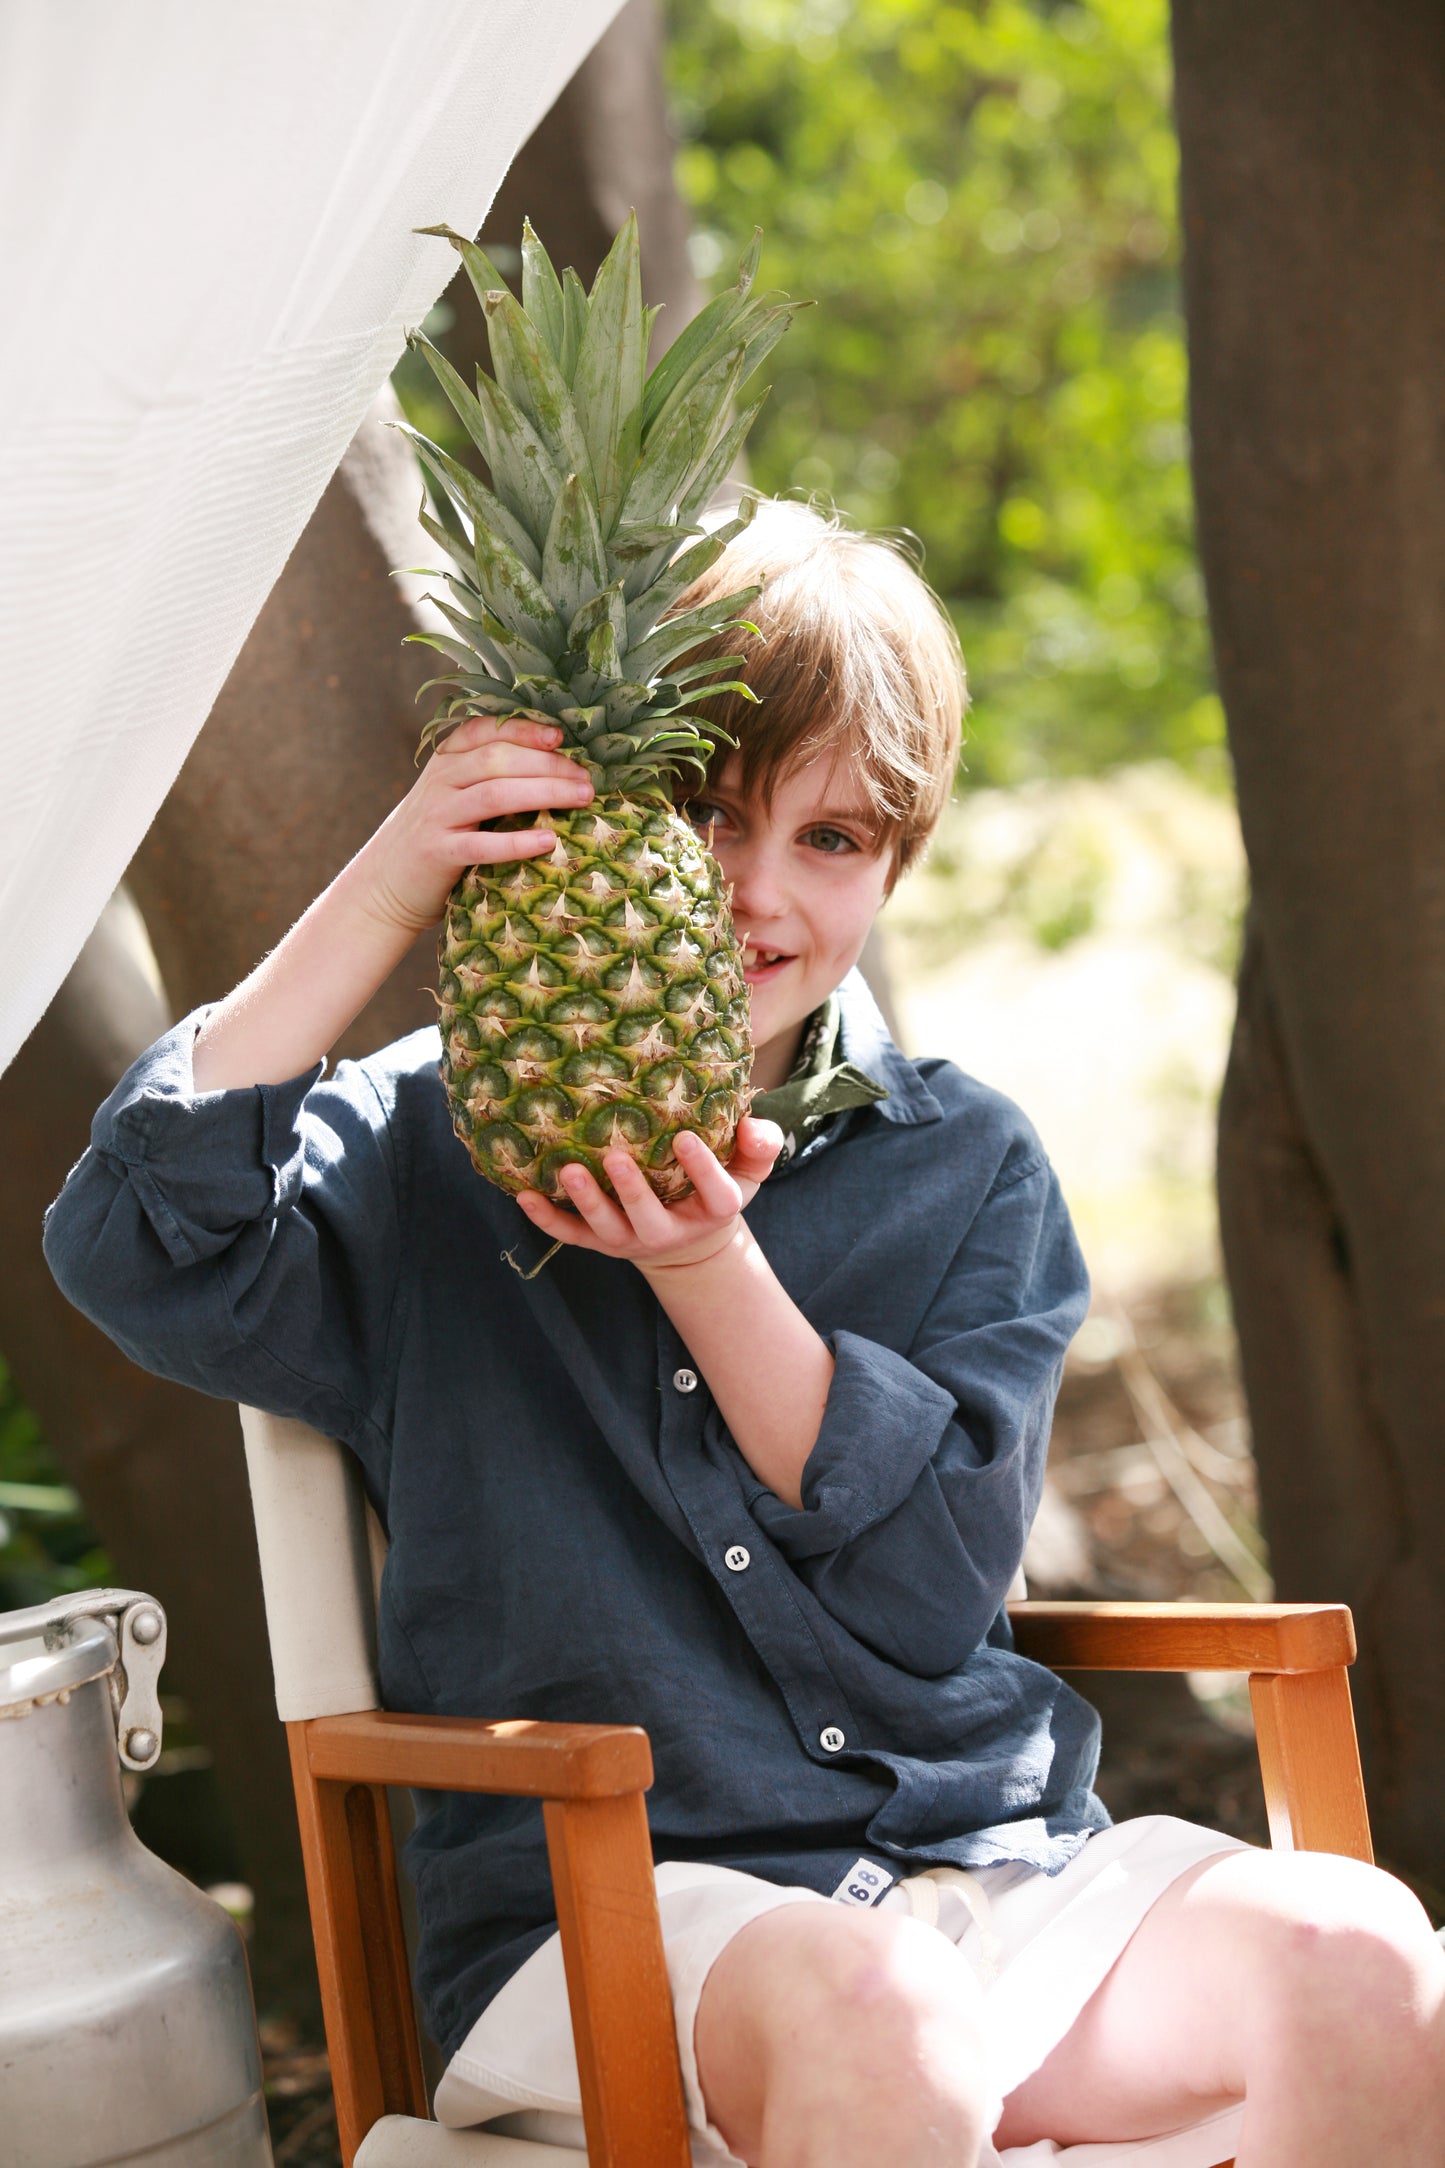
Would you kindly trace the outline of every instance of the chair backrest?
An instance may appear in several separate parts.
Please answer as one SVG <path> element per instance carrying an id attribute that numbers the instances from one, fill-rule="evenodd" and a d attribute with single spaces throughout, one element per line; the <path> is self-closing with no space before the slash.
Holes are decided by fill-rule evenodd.
<path id="1" fill-rule="evenodd" d="M 240 1413 L 252 1496 L 279 1717 L 285 1722 L 377 1708 L 375 1595 L 386 1542 L 366 1500 L 355 1461 L 342 1445 L 303 1423 L 242 1406 Z"/>

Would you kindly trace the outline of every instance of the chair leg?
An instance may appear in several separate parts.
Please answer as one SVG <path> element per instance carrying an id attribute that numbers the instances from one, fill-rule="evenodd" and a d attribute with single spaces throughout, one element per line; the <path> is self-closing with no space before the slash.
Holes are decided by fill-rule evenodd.
<path id="1" fill-rule="evenodd" d="M 578 2062 L 590 2168 L 689 2168 L 691 2156 L 643 1795 L 545 1803 L 544 1816 Z M 606 1980 L 611 1992 L 599 1997 L 594 1983 Z"/>
<path id="2" fill-rule="evenodd" d="M 388 2113 L 427 2117 L 428 2106 L 408 1976 L 393 1843 L 385 1789 L 381 1786 L 316 1780 L 309 1766 L 304 1723 L 289 1723 L 288 1728 L 342 2158 L 346 2168 L 372 2125 Z"/>
<path id="3" fill-rule="evenodd" d="M 1275 1848 L 1332 1852 L 1372 1863 L 1373 1853 L 1347 1671 L 1338 1667 L 1304 1674 L 1253 1674 L 1250 1687 L 1272 1844 Z"/>

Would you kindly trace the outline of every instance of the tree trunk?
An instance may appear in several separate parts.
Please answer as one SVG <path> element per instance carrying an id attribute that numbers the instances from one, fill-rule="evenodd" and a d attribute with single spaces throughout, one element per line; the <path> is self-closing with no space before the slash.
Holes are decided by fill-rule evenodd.
<path id="1" fill-rule="evenodd" d="M 1198 518 L 1253 892 L 1239 1016 L 1221 1113 L 1220 1209 L 1279 1593 L 1352 1602 L 1365 1656 L 1355 1678 L 1381 1855 L 1422 1884 L 1445 1890 L 1445 1167 L 1445 278 L 1445 12 L 1428 0 L 1175 0 L 1174 19 Z"/>
<path id="2" fill-rule="evenodd" d="M 258 1899 L 253 1965 L 261 2006 L 306 2007 L 310 1949 L 289 1781 L 275 1718 L 240 1440 L 233 1409 L 139 1372 L 60 1298 L 40 1257 L 40 1214 L 85 1146 L 92 1111 L 126 1066 L 171 1018 L 227 991 L 273 945 L 415 779 L 412 758 L 426 710 L 414 697 L 437 658 L 400 642 L 416 621 L 392 567 L 433 558 L 414 521 L 420 480 L 401 439 L 385 430 L 386 402 L 370 416 L 309 523 L 128 875 L 164 976 L 164 995 L 146 986 L 118 936 L 124 911 L 112 912 L 0 1086 L 7 1175 L 0 1196 L 0 1346 L 123 1578 L 155 1591 L 174 1621 L 172 1675 L 210 1748 Z M 631 202 L 643 217 L 644 282 L 674 337 L 695 305 L 660 84 L 661 19 L 653 0 L 632 0 L 523 151 L 485 228 L 489 237 L 517 242 L 525 207 L 558 257 L 589 279 Z M 434 1017 L 435 939 L 426 935 L 338 1046 L 337 1053 L 368 1051 Z M 467 335 L 460 320 L 448 340 L 455 353 Z"/>

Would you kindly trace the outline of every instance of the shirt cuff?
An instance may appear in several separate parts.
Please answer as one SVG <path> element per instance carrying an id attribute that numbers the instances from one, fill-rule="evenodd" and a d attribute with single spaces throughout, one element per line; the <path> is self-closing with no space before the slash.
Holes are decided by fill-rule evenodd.
<path id="1" fill-rule="evenodd" d="M 305 1165 L 300 1116 L 304 1101 L 324 1073 L 325 1061 L 287 1082 L 197 1093 L 191 1058 L 196 1035 L 211 1007 L 205 1004 L 173 1027 L 136 1061 L 97 1112 L 92 1125 L 91 1147 L 124 1175 L 171 1260 L 178 1265 L 189 1265 L 229 1247 L 240 1227 L 273 1218 L 288 1208 L 300 1193 Z"/>
<path id="2" fill-rule="evenodd" d="M 755 1520 L 795 1559 L 836 1550 L 892 1514 L 911 1493 L 958 1411 L 953 1396 L 901 1355 L 873 1341 L 842 1331 L 827 1337 L 836 1363 L 820 1432 L 802 1472 L 802 1510 L 793 1509 L 762 1486 L 750 1503 Z"/>

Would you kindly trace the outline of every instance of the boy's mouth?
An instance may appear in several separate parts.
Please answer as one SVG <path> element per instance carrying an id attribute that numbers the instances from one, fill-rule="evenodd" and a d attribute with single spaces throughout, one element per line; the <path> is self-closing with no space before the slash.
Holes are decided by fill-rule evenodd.
<path id="1" fill-rule="evenodd" d="M 745 981 L 751 987 L 768 981 L 794 960 L 790 954 L 749 942 L 744 944 L 742 954 Z"/>

